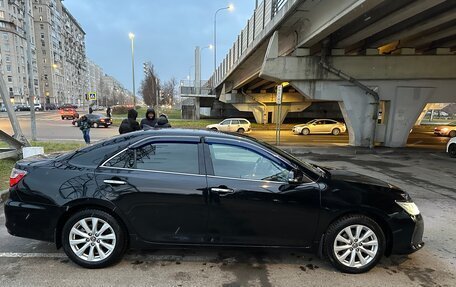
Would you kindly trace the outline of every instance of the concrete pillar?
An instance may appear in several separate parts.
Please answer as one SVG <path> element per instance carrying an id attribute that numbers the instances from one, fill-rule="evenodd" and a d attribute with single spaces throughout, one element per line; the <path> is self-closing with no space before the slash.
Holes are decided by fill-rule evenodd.
<path id="1" fill-rule="evenodd" d="M 391 102 L 390 108 L 389 119 L 387 124 L 384 145 L 390 147 L 400 147 L 405 146 L 411 130 L 435 90 L 435 88 L 423 87 L 396 87 L 395 94 Z"/>
<path id="2" fill-rule="evenodd" d="M 369 147 L 373 131 L 375 122 L 373 118 L 374 107 L 373 102 L 373 98 L 357 87 L 353 86 L 339 86 L 340 94 L 342 99 L 339 103 L 340 108 L 346 123 L 349 134 L 349 145 L 354 146 Z"/>

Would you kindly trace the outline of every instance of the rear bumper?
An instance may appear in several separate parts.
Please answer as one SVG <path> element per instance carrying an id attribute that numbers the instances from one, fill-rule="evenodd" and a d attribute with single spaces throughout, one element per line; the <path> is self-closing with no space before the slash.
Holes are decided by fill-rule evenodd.
<path id="1" fill-rule="evenodd" d="M 9 234 L 16 236 L 51 242 L 54 242 L 55 229 L 60 213 L 58 207 L 38 204 L 33 204 L 11 199 L 8 199 L 5 203 L 4 209 L 6 221 L 5 225 Z"/>
<path id="2" fill-rule="evenodd" d="M 409 218 L 408 219 L 402 218 L 400 224 L 399 229 L 393 232 L 393 245 L 392 254 L 409 254 L 417 251 L 424 246 L 423 238 L 424 228 L 424 222 L 421 214 L 414 216 L 405 215 Z"/>

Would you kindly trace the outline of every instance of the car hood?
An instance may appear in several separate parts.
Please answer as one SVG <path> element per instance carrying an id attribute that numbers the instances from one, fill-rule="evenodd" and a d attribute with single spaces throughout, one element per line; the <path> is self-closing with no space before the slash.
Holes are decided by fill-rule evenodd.
<path id="1" fill-rule="evenodd" d="M 330 170 L 331 178 L 333 180 L 337 180 L 346 182 L 362 184 L 369 185 L 373 185 L 381 187 L 392 188 L 396 188 L 396 187 L 388 183 L 373 177 L 367 176 L 353 172 L 342 170 Z"/>

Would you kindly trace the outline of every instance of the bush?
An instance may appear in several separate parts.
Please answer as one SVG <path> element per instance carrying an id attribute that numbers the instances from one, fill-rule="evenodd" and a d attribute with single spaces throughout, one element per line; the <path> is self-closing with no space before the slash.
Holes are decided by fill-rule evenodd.
<path id="1" fill-rule="evenodd" d="M 112 114 L 125 114 L 129 111 L 128 110 L 132 108 L 133 107 L 127 106 L 122 106 L 118 105 L 120 106 L 113 106 L 112 109 Z"/>

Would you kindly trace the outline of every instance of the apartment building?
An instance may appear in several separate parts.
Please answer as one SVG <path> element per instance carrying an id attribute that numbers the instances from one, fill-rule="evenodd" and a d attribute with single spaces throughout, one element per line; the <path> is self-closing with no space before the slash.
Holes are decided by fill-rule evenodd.
<path id="1" fill-rule="evenodd" d="M 24 8 L 25 6 L 24 0 L 0 0 L 0 74 L 5 80 L 10 99 L 13 103 L 20 104 L 28 103 L 29 94 L 28 83 L 27 50 L 27 44 L 25 32 L 25 17 L 30 17 L 31 23 L 33 18 L 31 11 L 26 12 Z M 32 50 L 33 81 L 35 95 L 39 95 L 39 80 L 36 55 L 35 42 L 33 28 L 31 26 L 32 36 L 31 46 Z M 33 0 L 26 0 L 31 2 Z"/>

